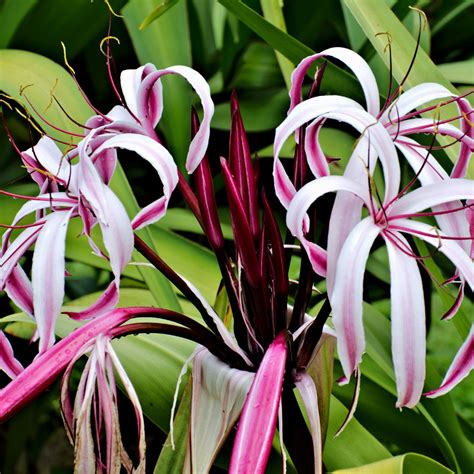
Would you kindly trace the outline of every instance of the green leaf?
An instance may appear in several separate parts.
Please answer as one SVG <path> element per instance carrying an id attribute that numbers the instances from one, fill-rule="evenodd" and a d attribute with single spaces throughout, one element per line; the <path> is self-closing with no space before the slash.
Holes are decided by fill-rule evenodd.
<path id="1" fill-rule="evenodd" d="M 284 3 L 280 0 L 260 0 L 263 13 L 265 19 L 282 31 L 286 33 L 286 26 L 282 8 Z M 280 53 L 276 52 L 276 55 L 280 69 L 288 90 L 291 86 L 291 76 L 294 66 L 291 62 Z"/>
<path id="2" fill-rule="evenodd" d="M 439 463 L 425 456 L 414 453 L 409 453 L 381 461 L 354 468 L 334 471 L 332 474 L 417 474 L 423 473 L 436 474 L 446 474 L 454 472 Z"/>
<path id="3" fill-rule="evenodd" d="M 71 138 L 45 124 L 31 108 L 22 95 L 21 91 L 33 104 L 37 111 L 49 121 L 60 128 L 77 133 L 81 133 L 82 129 L 68 119 L 57 104 L 53 100 L 51 94 L 55 96 L 67 112 L 78 121 L 83 123 L 94 114 L 81 95 L 75 83 L 68 73 L 60 66 L 47 58 L 31 52 L 15 50 L 0 50 L 0 89 L 20 102 L 27 108 L 32 116 L 52 138 L 69 139 Z M 77 137 L 72 137 L 72 141 L 78 141 Z"/>
<path id="4" fill-rule="evenodd" d="M 386 3 L 375 0 L 344 0 L 347 6 L 388 68 L 390 62 L 389 55 L 386 50 L 387 36 L 378 34 L 386 31 L 391 36 L 393 74 L 397 82 L 401 82 L 409 68 L 416 48 L 416 42 L 409 32 L 390 9 Z M 418 49 L 416 60 L 405 83 L 406 86 L 411 87 L 426 82 L 437 82 L 455 93 L 456 90 L 435 65 L 423 49 Z M 441 120 L 458 116 L 456 105 L 452 104 L 443 108 L 439 111 Z M 449 147 L 444 149 L 453 163 L 457 160 L 457 154 L 456 147 Z M 441 145 L 447 145 L 453 141 L 447 137 L 439 136 L 438 140 Z M 466 177 L 474 178 L 474 167 L 471 166 Z M 435 118 L 434 111 L 431 115 Z"/>
<path id="5" fill-rule="evenodd" d="M 141 24 L 140 23 L 139 29 L 142 30 L 148 26 L 154 21 L 156 20 L 167 11 L 177 4 L 181 0 L 162 0 L 154 10 L 149 14 L 145 18 Z"/>
<path id="6" fill-rule="evenodd" d="M 191 66 L 191 47 L 188 23 L 187 2 L 179 2 L 144 30 L 140 30 L 144 12 L 150 11 L 162 4 L 162 0 L 130 0 L 122 11 L 124 20 L 140 63 L 144 64 L 150 62 L 154 64 L 159 69 L 174 65 L 184 65 Z M 190 86 L 181 79 L 174 77 L 167 77 L 163 79 L 164 91 L 164 105 L 163 116 L 160 121 L 160 128 L 177 163 L 183 170 L 190 139 L 190 127 L 191 99 Z"/>
<path id="7" fill-rule="evenodd" d="M 62 61 L 63 53 L 61 46 L 61 40 L 66 45 L 69 59 L 73 58 L 96 40 L 95 50 L 96 54 L 100 55 L 99 47 L 100 39 L 107 35 L 107 25 L 110 13 L 105 1 L 63 0 L 40 0 L 28 14 L 15 34 L 11 43 L 15 48 L 29 50 L 52 58 L 57 61 Z M 112 0 L 113 7 L 118 11 L 124 4 L 126 0 Z M 14 2 L 17 7 L 25 2 L 25 0 L 18 0 Z"/>
<path id="8" fill-rule="evenodd" d="M 301 60 L 310 55 L 314 54 L 313 50 L 303 44 L 293 37 L 277 28 L 249 7 L 239 0 L 218 0 L 227 10 L 237 16 L 238 19 L 258 35 L 274 49 L 281 53 L 294 64 L 298 64 Z M 322 83 L 322 93 L 335 92 L 357 99 L 363 100 L 361 90 L 354 77 L 330 63 L 326 69 L 324 79 Z"/>
<path id="9" fill-rule="evenodd" d="M 331 395 L 330 408 L 329 425 L 323 457 L 324 464 L 328 470 L 332 470 L 343 469 L 362 465 L 386 459 L 391 457 L 390 452 L 369 432 L 355 419 L 350 422 L 340 436 L 336 438 L 334 436 L 336 432 L 342 424 L 347 414 L 347 410 L 341 402 L 335 397 Z"/>
<path id="10" fill-rule="evenodd" d="M 474 58 L 472 58 L 462 61 L 454 62 L 450 63 L 440 64 L 437 67 L 446 78 L 453 83 L 460 84 L 466 84 L 470 85 L 474 84 Z"/>
<path id="11" fill-rule="evenodd" d="M 171 433 L 169 433 L 161 451 L 156 465 L 154 470 L 154 474 L 159 474 L 163 473 L 172 474 L 182 474 L 184 465 L 189 434 L 189 425 L 191 406 L 192 384 L 191 376 L 189 377 L 184 389 L 182 397 L 175 417 L 173 421 L 173 425 L 175 449 L 173 449 L 171 438 Z"/>
<path id="12" fill-rule="evenodd" d="M 21 22 L 31 9 L 34 7 L 38 0 L 24 0 L 19 2 L 18 0 L 5 0 L 0 3 L 0 22 L 2 26 L 0 33 L 0 48 L 5 48 L 9 45 L 10 41 Z"/>

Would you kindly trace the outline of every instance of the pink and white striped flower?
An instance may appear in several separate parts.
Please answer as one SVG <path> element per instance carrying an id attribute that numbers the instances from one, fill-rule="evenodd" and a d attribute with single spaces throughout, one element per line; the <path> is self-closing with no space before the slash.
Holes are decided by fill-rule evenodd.
<path id="1" fill-rule="evenodd" d="M 412 219 L 418 215 L 430 215 L 421 211 L 465 199 L 470 200 L 474 194 L 473 182 L 465 179 L 447 179 L 437 183 L 424 186 L 404 195 L 405 189 L 400 195 L 384 201 L 379 208 L 375 203 L 368 183 L 360 183 L 346 177 L 326 176 L 310 182 L 297 192 L 290 204 L 287 216 L 287 226 L 300 241 L 306 250 L 316 272 L 319 267 L 319 261 L 314 258 L 312 251 L 314 244 L 305 238 L 305 220 L 308 209 L 318 198 L 329 192 L 345 193 L 348 197 L 366 207 L 369 215 L 358 222 L 345 238 L 335 266 L 332 289 L 329 293 L 334 324 L 338 338 L 338 352 L 347 382 L 360 363 L 365 349 L 365 342 L 362 318 L 363 284 L 366 263 L 373 243 L 378 236 L 384 239 L 388 252 L 390 268 L 391 284 L 392 353 L 397 383 L 398 397 L 397 406 L 413 407 L 421 396 L 425 373 L 425 316 L 422 284 L 416 256 L 403 234 L 412 235 L 427 242 L 446 255 L 469 286 L 474 289 L 474 266 L 467 252 L 458 242 L 463 239 L 469 240 L 471 236 L 447 234 L 435 227 Z M 462 205 L 458 211 L 465 211 Z M 447 212 L 456 212 L 452 208 Z"/>

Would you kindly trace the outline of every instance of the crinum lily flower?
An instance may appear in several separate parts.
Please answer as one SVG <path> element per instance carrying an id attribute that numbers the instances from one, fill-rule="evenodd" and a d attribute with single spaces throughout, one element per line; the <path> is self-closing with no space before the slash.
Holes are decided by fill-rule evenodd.
<path id="1" fill-rule="evenodd" d="M 307 250 L 312 262 L 311 251 L 312 243 L 305 237 L 304 220 L 309 207 L 320 197 L 329 192 L 344 192 L 361 201 L 367 208 L 369 216 L 363 219 L 354 227 L 345 241 L 337 261 L 333 290 L 329 295 L 332 309 L 332 318 L 338 338 L 338 352 L 347 382 L 360 363 L 365 346 L 362 318 L 362 301 L 363 280 L 366 262 L 375 239 L 380 235 L 384 240 L 387 248 L 390 266 L 391 288 L 392 353 L 396 377 L 398 394 L 397 407 L 414 407 L 422 394 L 425 372 L 425 316 L 422 284 L 416 256 L 403 234 L 409 234 L 426 241 L 448 257 L 471 288 L 474 288 L 474 266 L 469 256 L 456 241 L 470 236 L 448 235 L 435 227 L 411 218 L 430 214 L 423 210 L 463 199 L 473 199 L 474 185 L 469 179 L 447 179 L 437 184 L 424 186 L 404 195 L 384 201 L 380 208 L 375 205 L 369 187 L 343 177 L 323 177 L 309 183 L 297 192 L 288 209 L 287 225 Z"/>
<path id="2" fill-rule="evenodd" d="M 34 316 L 37 326 L 40 354 L 51 347 L 54 342 L 54 327 L 62 306 L 64 297 L 65 253 L 65 240 L 69 219 L 80 216 L 84 223 L 84 231 L 88 236 L 93 225 L 99 223 L 114 276 L 114 280 L 104 294 L 85 314 L 93 314 L 101 309 L 116 303 L 121 272 L 130 259 L 133 248 L 133 235 L 130 221 L 122 204 L 112 191 L 101 181 L 98 171 L 92 164 L 87 171 L 95 178 L 95 192 L 101 195 L 104 204 L 100 209 L 92 200 L 88 200 L 81 191 L 83 176 L 81 172 L 81 164 L 71 165 L 53 141 L 47 137 L 43 137 L 37 145 L 23 154 L 28 162 L 36 160 L 36 170 L 43 170 L 54 179 L 54 185 L 64 187 L 66 191 L 41 194 L 37 197 L 17 196 L 28 200 L 17 213 L 11 226 L 4 234 L 0 263 L 0 288 L 5 287 L 12 300 L 28 314 Z M 20 259 L 33 244 L 35 244 L 32 267 L 32 280 L 31 283 L 19 264 Z M 21 222 L 24 217 L 36 212 L 36 221 L 28 226 L 10 243 L 11 233 Z M 90 240 L 93 250 L 102 255 L 97 246 Z"/>
<path id="3" fill-rule="evenodd" d="M 296 191 L 278 157 L 283 143 L 291 133 L 305 123 L 311 121 L 305 130 L 304 137 L 305 150 L 309 169 L 316 178 L 329 175 L 328 162 L 319 144 L 319 132 L 327 119 L 342 121 L 358 130 L 361 136 L 344 172 L 344 176 L 352 180 L 363 181 L 367 179 L 367 167 L 372 175 L 378 159 L 382 159 L 380 147 L 375 143 L 380 141 L 376 136 L 390 137 L 396 147 L 409 164 L 422 185 L 435 183 L 445 179 L 449 176 L 430 153 L 427 157 L 423 146 L 416 142 L 410 135 L 425 134 L 449 136 L 460 143 L 459 156 L 450 176 L 454 178 L 464 178 L 474 147 L 474 129 L 472 125 L 473 110 L 467 99 L 457 96 L 441 85 L 433 83 L 420 84 L 401 94 L 403 82 L 393 93 L 390 89 L 384 105 L 380 107 L 379 92 L 375 78 L 367 63 L 356 52 L 343 48 L 331 48 L 304 59 L 293 72 L 290 94 L 291 101 L 288 118 L 279 126 L 276 133 L 274 171 L 276 194 L 286 209 Z M 301 102 L 301 96 L 303 80 L 310 67 L 316 60 L 327 57 L 341 62 L 351 70 L 359 81 L 363 90 L 366 102 L 366 109 L 350 99 L 338 96 L 315 97 Z M 325 277 L 327 271 L 328 287 L 331 291 L 337 257 L 348 234 L 358 221 L 362 204 L 344 193 L 337 194 L 329 230 L 327 252 L 318 246 L 313 246 L 312 252 L 319 257 L 320 262 L 316 271 Z M 467 228 L 466 215 L 452 213 L 438 217 L 438 223 L 443 230 L 455 229 L 454 234 L 465 235 Z M 456 103 L 460 116 L 444 121 L 416 117 L 422 114 L 432 112 L 452 102 Z M 398 159 L 395 152 L 392 150 L 385 155 L 392 170 L 392 181 L 396 183 L 397 165 L 392 162 Z M 446 101 L 434 106 L 421 106 L 441 99 Z M 322 80 L 323 69 L 315 76 L 318 83 Z M 452 122 L 459 119 L 461 123 L 458 129 Z M 459 207 L 459 203 L 451 203 L 444 206 Z M 464 248 L 470 244 L 466 241 L 459 241 Z M 388 172 L 388 165 L 383 162 L 384 172 Z M 440 207 L 439 211 L 448 210 Z"/>

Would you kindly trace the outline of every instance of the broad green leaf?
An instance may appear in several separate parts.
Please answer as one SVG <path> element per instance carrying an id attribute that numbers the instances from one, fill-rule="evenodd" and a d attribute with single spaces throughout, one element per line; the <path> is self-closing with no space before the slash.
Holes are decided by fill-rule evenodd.
<path id="1" fill-rule="evenodd" d="M 191 377 L 189 377 L 184 389 L 180 403 L 173 422 L 173 426 L 174 450 L 172 443 L 171 433 L 169 433 L 161 451 L 156 465 L 154 470 L 154 474 L 159 474 L 163 473 L 172 474 L 182 474 L 184 465 L 187 446 L 189 435 L 189 423 L 191 406 L 192 384 Z"/>
<path id="2" fill-rule="evenodd" d="M 162 0 L 155 8 L 152 12 L 148 14 L 138 28 L 141 30 L 145 28 L 149 25 L 156 20 L 167 11 L 177 4 L 181 0 Z"/>
<path id="3" fill-rule="evenodd" d="M 381 461 L 354 468 L 334 471 L 332 474 L 416 474 L 426 473 L 433 474 L 446 474 L 454 472 L 439 463 L 425 456 L 414 453 L 409 453 Z"/>
<path id="4" fill-rule="evenodd" d="M 298 64 L 304 58 L 314 53 L 314 51 L 303 44 L 293 37 L 277 28 L 249 7 L 239 0 L 218 0 L 227 10 L 235 15 L 242 22 L 269 44 L 273 48 L 282 54 L 294 64 Z M 363 100 L 361 90 L 353 76 L 343 71 L 332 64 L 328 64 L 322 84 L 321 89 L 323 93 L 337 92 L 339 94 L 344 95 Z"/>
<path id="5" fill-rule="evenodd" d="M 81 0 L 40 0 L 32 9 L 21 24 L 21 28 L 17 29 L 11 43 L 15 48 L 29 50 L 50 57 L 56 61 L 62 61 L 63 53 L 61 46 L 61 40 L 67 46 L 68 58 L 72 59 L 95 41 L 95 54 L 102 56 L 99 49 L 100 40 L 107 35 L 107 25 L 110 14 L 107 4 L 102 0 L 93 2 Z M 114 0 L 109 3 L 118 11 L 124 4 L 126 0 Z M 18 8 L 25 0 L 12 1 Z"/>
<path id="6" fill-rule="evenodd" d="M 0 31 L 0 48 L 6 48 L 9 44 L 11 39 L 21 22 L 31 9 L 34 7 L 38 0 L 24 0 L 19 2 L 18 0 L 5 0 L 0 3 L 0 23 L 2 27 Z"/>
<path id="7" fill-rule="evenodd" d="M 437 67 L 446 78 L 453 83 L 460 84 L 467 84 L 471 85 L 474 84 L 474 57 L 466 60 L 456 62 L 440 64 Z"/>
<path id="8" fill-rule="evenodd" d="M 472 8 L 473 4 L 472 0 L 464 0 L 455 5 L 451 6 L 451 3 L 447 5 L 448 8 L 446 14 L 442 15 L 438 22 L 434 25 L 433 30 L 433 34 L 436 34 L 443 30 L 444 28 L 458 16 L 464 13 L 467 8 Z"/>
<path id="9" fill-rule="evenodd" d="M 70 121 L 57 104 L 53 101 L 52 94 L 56 97 L 66 111 L 76 120 L 83 123 L 94 113 L 86 103 L 69 73 L 60 66 L 47 58 L 27 51 L 11 50 L 0 50 L 0 90 L 22 103 L 29 111 L 32 116 L 50 136 L 64 140 L 78 141 L 77 137 L 70 137 L 45 124 L 29 106 L 23 96 L 27 97 L 42 116 L 57 127 L 76 133 L 81 133 L 82 129 Z"/>
<path id="10" fill-rule="evenodd" d="M 416 49 L 416 41 L 386 4 L 377 0 L 345 0 L 346 5 L 354 16 L 379 55 L 388 67 L 389 63 L 389 55 L 386 49 L 387 39 L 386 35 L 379 35 L 379 33 L 389 33 L 392 41 L 392 69 L 395 79 L 399 82 L 405 77 Z M 435 82 L 445 86 L 452 91 L 457 91 L 436 66 L 421 47 L 417 53 L 416 59 L 405 83 L 406 86 L 411 87 L 424 82 Z M 456 106 L 452 104 L 442 108 L 440 116 L 441 120 L 457 116 L 458 112 Z M 445 149 L 451 161 L 455 162 L 457 158 L 456 147 L 449 147 Z M 442 146 L 452 142 L 448 137 L 439 136 L 438 140 Z M 474 169 L 471 165 L 468 171 L 468 177 L 474 177 Z"/>
<path id="11" fill-rule="evenodd" d="M 280 0 L 260 0 L 260 4 L 262 9 L 263 15 L 265 19 L 282 31 L 286 33 L 286 27 L 285 20 L 282 9 L 284 3 Z M 291 85 L 291 76 L 294 65 L 283 55 L 281 53 L 275 52 L 287 89 L 290 89 Z"/>
<path id="12" fill-rule="evenodd" d="M 336 432 L 342 424 L 347 414 L 347 410 L 341 402 L 335 397 L 331 395 L 330 407 L 329 424 L 327 437 L 323 455 L 323 460 L 325 465 L 328 470 L 333 470 L 342 469 L 359 466 L 389 458 L 391 457 L 390 452 L 369 432 L 355 419 L 350 422 L 340 436 L 336 438 L 334 436 Z"/>
<path id="13" fill-rule="evenodd" d="M 178 3 L 144 30 L 139 28 L 145 13 L 151 11 L 162 3 L 162 0 L 130 0 L 122 11 L 124 20 L 140 63 L 144 64 L 150 62 L 154 64 L 159 69 L 174 65 L 184 65 L 191 66 L 191 48 L 188 23 L 187 3 L 183 1 Z M 163 116 L 160 121 L 160 127 L 172 153 L 180 167 L 184 169 L 184 165 L 190 140 L 191 93 L 189 85 L 182 79 L 175 77 L 167 77 L 163 79 L 164 91 L 164 105 Z"/>

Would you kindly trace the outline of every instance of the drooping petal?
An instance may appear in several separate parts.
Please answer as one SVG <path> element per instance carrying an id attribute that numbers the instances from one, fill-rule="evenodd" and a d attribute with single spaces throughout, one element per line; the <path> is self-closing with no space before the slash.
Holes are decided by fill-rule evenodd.
<path id="1" fill-rule="evenodd" d="M 21 309 L 28 315 L 33 316 L 34 311 L 33 306 L 33 295 L 31 282 L 30 280 L 20 265 L 18 263 L 14 268 L 6 282 L 5 290 L 10 299 Z"/>
<path id="2" fill-rule="evenodd" d="M 71 211 L 57 212 L 48 215 L 45 219 L 45 223 L 37 239 L 32 262 L 32 279 L 34 312 L 39 338 L 39 352 L 42 353 L 53 345 L 55 338 L 54 331 L 56 320 L 60 313 L 64 297 L 65 251 L 65 241 L 67 228 L 71 215 Z"/>
<path id="3" fill-rule="evenodd" d="M 43 225 L 37 225 L 39 226 L 30 227 L 21 232 L 21 233 L 6 249 L 0 259 L 0 290 L 3 289 L 12 272 L 25 253 L 33 244 L 37 239 L 39 234 L 42 229 Z"/>
<path id="4" fill-rule="evenodd" d="M 171 155 L 161 144 L 147 136 L 143 135 L 125 133 L 111 138 L 95 150 L 94 154 L 101 154 L 104 150 L 114 148 L 121 148 L 136 152 L 140 156 L 151 164 L 157 172 L 163 184 L 163 194 L 164 199 L 159 199 L 138 213 L 134 220 L 134 228 L 137 229 L 154 222 L 160 219 L 166 210 L 168 202 L 172 193 L 178 182 L 177 168 Z"/>
<path id="5" fill-rule="evenodd" d="M 291 77 L 292 83 L 290 91 L 290 100 L 291 98 L 290 112 L 301 100 L 301 89 L 305 75 L 310 67 L 317 59 L 328 56 L 336 59 L 352 70 L 359 82 L 364 92 L 368 112 L 374 116 L 378 114 L 380 105 L 378 87 L 374 76 L 369 66 L 361 56 L 349 49 L 339 47 L 335 47 L 324 50 L 320 53 L 310 56 L 302 60 L 295 69 Z"/>
<path id="6" fill-rule="evenodd" d="M 356 182 L 340 176 L 327 176 L 315 180 L 307 184 L 297 192 L 288 209 L 286 221 L 287 226 L 294 236 L 298 238 L 307 252 L 315 272 L 324 276 L 326 275 L 326 253 L 322 248 L 306 239 L 304 232 L 304 222 L 308 209 L 318 198 L 327 193 L 338 191 L 346 191 L 351 193 L 359 198 L 364 202 L 368 202 L 368 190 Z"/>
<path id="7" fill-rule="evenodd" d="M 46 136 L 43 136 L 34 147 L 23 153 L 33 156 L 49 175 L 52 180 L 58 180 L 64 184 L 69 181 L 71 173 L 71 166 L 67 159 L 52 139 Z"/>
<path id="8" fill-rule="evenodd" d="M 392 356 L 396 377 L 398 398 L 396 405 L 399 409 L 405 406 L 411 408 L 417 404 L 422 394 L 425 374 L 426 340 L 426 328 L 423 289 L 420 273 L 415 259 L 402 251 L 393 243 L 392 239 L 385 236 L 385 240 L 388 252 L 390 268 L 391 292 L 391 312 Z M 408 243 L 402 235 L 398 234 L 396 239 L 405 247 L 410 248 Z"/>
<path id="9" fill-rule="evenodd" d="M 461 143 L 457 162 L 456 163 L 451 174 L 451 178 L 464 178 L 467 172 L 470 161 L 474 151 L 464 139 Z M 468 139 L 474 140 L 474 128 L 473 123 L 474 111 L 469 101 L 465 99 L 458 99 L 458 106 L 463 117 L 461 120 L 461 127 L 462 131 Z"/>
<path id="10" fill-rule="evenodd" d="M 319 133 L 325 120 L 317 120 L 306 128 L 305 141 L 305 148 L 308 164 L 314 176 L 317 178 L 330 175 L 329 166 L 325 155 L 319 143 Z"/>
<path id="11" fill-rule="evenodd" d="M 374 224 L 371 217 L 367 217 L 358 224 L 349 235 L 341 251 L 337 264 L 333 291 L 330 297 L 332 312 L 332 319 L 336 330 L 338 354 L 343 368 L 346 383 L 348 383 L 351 375 L 358 367 L 365 349 L 365 340 L 362 316 L 363 294 L 363 281 L 366 263 L 369 253 L 375 239 L 382 230 Z"/>
<path id="12" fill-rule="evenodd" d="M 255 374 L 231 368 L 211 354 L 205 349 L 197 351 L 193 364 L 193 376 L 190 435 L 190 442 L 187 449 L 185 464 L 183 472 L 188 473 L 208 472 L 211 467 L 220 447 L 233 427 L 240 414 Z"/>
<path id="13" fill-rule="evenodd" d="M 188 173 L 192 173 L 196 168 L 205 154 L 208 145 L 210 130 L 210 124 L 214 111 L 214 104 L 211 98 L 210 89 L 208 84 L 200 74 L 191 68 L 184 66 L 173 66 L 149 74 L 143 81 L 140 87 L 137 100 L 138 113 L 140 118 L 145 117 L 149 120 L 148 113 L 148 105 L 150 100 L 153 100 L 154 90 L 154 86 L 161 77 L 168 74 L 178 74 L 188 81 L 200 98 L 204 113 L 200 128 L 192 140 L 188 152 L 186 163 L 186 168 Z M 147 124 L 142 122 L 142 124 L 145 128 L 149 127 Z"/>
<path id="14" fill-rule="evenodd" d="M 413 87 L 405 92 L 394 102 L 390 106 L 383 114 L 379 120 L 383 123 L 392 123 L 396 127 L 395 123 L 401 118 L 409 112 L 418 108 L 422 105 L 428 102 L 444 98 L 449 98 L 455 96 L 454 94 L 442 85 L 435 83 L 424 83 Z"/>
<path id="15" fill-rule="evenodd" d="M 240 419 L 232 452 L 229 470 L 231 474 L 247 473 L 264 474 L 269 455 L 276 426 L 277 415 L 280 402 L 287 355 L 286 335 L 283 331 L 275 339 L 266 351 L 246 399 Z"/>
<path id="16" fill-rule="evenodd" d="M 11 379 L 15 379 L 24 369 L 22 365 L 14 356 L 13 350 L 11 345 L 8 339 L 2 330 L 0 330 L 0 370 L 3 370 Z"/>
<path id="17" fill-rule="evenodd" d="M 145 118 L 139 111 L 137 100 L 138 100 L 138 92 L 143 81 L 149 74 L 156 72 L 156 68 L 153 64 L 149 63 L 136 69 L 123 70 L 120 77 L 121 86 L 125 101 L 127 106 L 134 115 L 141 120 Z M 161 117 L 162 109 L 162 86 L 160 81 L 156 81 L 153 88 L 152 100 L 149 102 L 147 111 L 147 117 L 153 125 L 154 128 Z"/>
<path id="18" fill-rule="evenodd" d="M 375 164 L 376 160 L 380 159 L 384 171 L 385 185 L 385 191 L 384 202 L 388 202 L 397 195 L 400 181 L 400 168 L 394 144 L 386 129 L 369 114 L 362 109 L 359 104 L 349 99 L 338 96 L 323 96 L 309 99 L 297 105 L 276 130 L 274 146 L 274 167 L 277 167 L 278 157 L 285 140 L 298 128 L 305 123 L 320 118 L 329 118 L 347 123 L 357 130 L 365 137 L 376 152 L 376 156 L 371 157 L 367 151 L 356 158 L 370 168 Z M 373 163 L 368 163 L 370 158 Z"/>
<path id="19" fill-rule="evenodd" d="M 430 398 L 435 398 L 448 392 L 452 389 L 466 377 L 467 377 L 474 368 L 474 326 L 472 326 L 468 336 L 458 351 L 445 376 L 439 388 L 425 393 L 424 395 Z"/>
<path id="20" fill-rule="evenodd" d="M 474 184 L 472 180 L 466 179 L 448 179 L 438 183 L 421 187 L 412 191 L 394 202 L 389 210 L 389 219 L 397 219 L 399 215 L 412 214 L 435 206 L 453 201 L 462 200 L 466 199 L 470 200 L 474 199 Z"/>
<path id="21" fill-rule="evenodd" d="M 314 466 L 314 473 L 317 474 L 322 473 L 322 439 L 318 401 L 318 396 L 315 384 L 310 376 L 304 372 L 298 375 L 298 379 L 295 381 L 295 385 L 299 392 L 303 401 L 309 421 L 310 425 L 313 444 Z"/>
<path id="22" fill-rule="evenodd" d="M 421 239 L 424 240 L 444 254 L 455 266 L 459 272 L 472 289 L 474 289 L 474 264 L 466 251 L 454 240 L 444 238 L 446 234 L 427 224 L 413 220 L 403 219 L 397 219 L 392 222 L 390 227 L 399 231 L 412 234 Z"/>
<path id="23" fill-rule="evenodd" d="M 69 311 L 65 313 L 70 317 L 76 320 L 83 320 L 98 316 L 113 308 L 118 302 L 119 294 L 119 290 L 117 284 L 114 279 L 109 285 L 99 298 L 91 305 L 87 308 L 81 311 L 77 312 L 71 312 Z"/>

